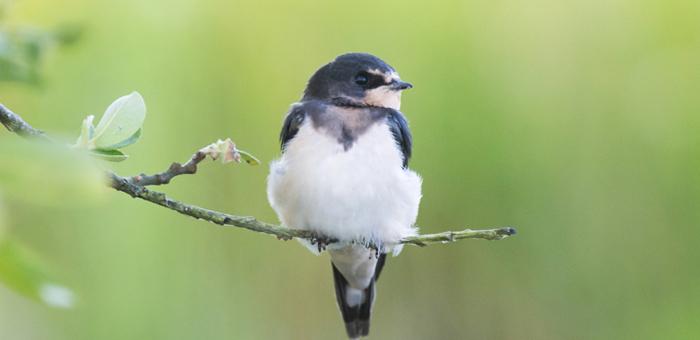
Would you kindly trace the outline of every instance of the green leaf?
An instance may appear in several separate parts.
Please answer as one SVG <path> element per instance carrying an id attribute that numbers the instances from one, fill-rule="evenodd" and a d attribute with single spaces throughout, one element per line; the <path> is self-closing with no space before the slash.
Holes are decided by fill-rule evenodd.
<path id="1" fill-rule="evenodd" d="M 71 290 L 57 283 L 49 276 L 41 259 L 28 249 L 15 241 L 7 239 L 0 242 L 0 282 L 12 290 L 27 297 L 40 301 L 50 306 L 60 308 L 69 308 L 73 306 L 74 302 L 74 295 Z"/>
<path id="2" fill-rule="evenodd" d="M 93 149 L 95 150 L 91 150 L 91 154 L 96 157 L 107 161 L 116 162 L 120 162 L 127 159 L 128 155 L 125 154 L 118 150 Z"/>
<path id="3" fill-rule="evenodd" d="M 245 151 L 238 149 L 238 153 L 239 153 L 241 157 L 247 164 L 255 166 L 260 164 L 260 161 L 255 157 L 251 154 Z"/>
<path id="4" fill-rule="evenodd" d="M 132 136 L 118 144 L 110 146 L 108 149 L 119 149 L 135 143 L 140 138 L 142 131 L 142 129 L 138 129 Z"/>
<path id="5" fill-rule="evenodd" d="M 146 113 L 146 107 L 142 97 L 137 91 L 130 94 L 119 98 L 112 103 L 108 108 L 95 129 L 93 141 L 93 145 L 99 149 L 113 149 L 132 138 L 142 127 Z"/>
<path id="6" fill-rule="evenodd" d="M 89 115 L 83 121 L 81 130 L 81 134 L 76 142 L 77 147 L 85 148 L 89 148 L 89 143 L 92 138 L 94 134 L 94 127 L 93 123 L 94 117 L 93 115 Z"/>

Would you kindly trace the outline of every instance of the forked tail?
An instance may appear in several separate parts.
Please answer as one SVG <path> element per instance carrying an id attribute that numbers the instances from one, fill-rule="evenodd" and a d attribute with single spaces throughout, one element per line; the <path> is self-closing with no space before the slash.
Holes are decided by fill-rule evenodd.
<path id="1" fill-rule="evenodd" d="M 346 327 L 346 331 L 349 338 L 354 339 L 368 335 L 369 331 L 371 312 L 375 294 L 375 284 L 378 279 L 386 259 L 386 254 L 380 254 L 375 270 L 374 276 L 367 287 L 363 289 L 351 288 L 346 279 L 333 263 L 332 264 L 337 301 Z"/>

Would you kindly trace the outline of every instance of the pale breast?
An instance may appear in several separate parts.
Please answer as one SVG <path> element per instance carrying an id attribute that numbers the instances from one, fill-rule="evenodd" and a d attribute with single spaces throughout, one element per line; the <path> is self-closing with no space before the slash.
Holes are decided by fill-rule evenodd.
<path id="1" fill-rule="evenodd" d="M 414 172 L 402 168 L 402 155 L 386 123 L 380 120 L 367 125 L 352 141 L 351 148 L 339 140 L 336 127 L 314 123 L 308 120 L 303 123 L 294 139 L 289 142 L 281 159 L 272 164 L 268 185 L 268 195 L 271 203 L 283 223 L 289 227 L 313 230 L 343 240 L 362 240 L 376 242 L 394 242 L 401 238 L 415 233 L 414 225 L 421 195 L 421 180 Z"/>

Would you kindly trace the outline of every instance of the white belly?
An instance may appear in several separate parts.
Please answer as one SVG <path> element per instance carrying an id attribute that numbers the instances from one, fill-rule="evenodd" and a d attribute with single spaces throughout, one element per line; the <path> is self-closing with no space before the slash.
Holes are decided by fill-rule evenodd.
<path id="1" fill-rule="evenodd" d="M 415 172 L 401 168 L 402 156 L 387 125 L 379 123 L 373 125 L 357 139 L 347 151 L 333 137 L 315 129 L 307 118 L 293 139 L 289 142 L 281 159 L 272 162 L 268 182 L 268 199 L 284 225 L 291 228 L 310 230 L 344 241 L 374 242 L 390 248 L 402 238 L 417 233 L 414 227 L 421 195 L 421 179 Z"/>

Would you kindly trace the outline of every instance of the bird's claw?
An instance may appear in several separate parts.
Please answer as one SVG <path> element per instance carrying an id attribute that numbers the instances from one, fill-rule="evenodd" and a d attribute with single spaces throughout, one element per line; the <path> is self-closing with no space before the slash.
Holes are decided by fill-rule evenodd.
<path id="1" fill-rule="evenodd" d="M 328 245 L 334 242 L 335 241 L 330 238 L 322 236 L 318 236 L 320 237 L 315 237 L 311 239 L 311 243 L 316 245 L 319 252 L 325 251 Z"/>

